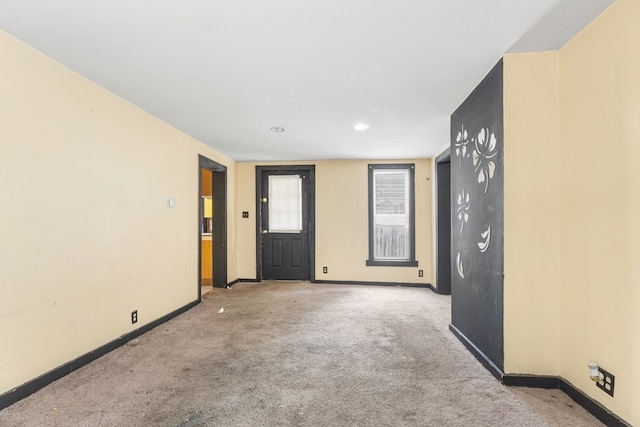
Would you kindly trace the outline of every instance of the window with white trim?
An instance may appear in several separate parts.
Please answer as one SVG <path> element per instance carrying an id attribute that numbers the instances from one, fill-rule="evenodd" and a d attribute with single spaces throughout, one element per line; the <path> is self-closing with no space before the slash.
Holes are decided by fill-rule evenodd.
<path id="1" fill-rule="evenodd" d="M 369 258 L 366 265 L 373 266 L 417 266 L 415 259 L 415 243 L 414 230 L 415 226 L 414 211 L 415 202 L 414 197 L 414 188 L 415 164 L 370 164 L 369 169 Z"/>

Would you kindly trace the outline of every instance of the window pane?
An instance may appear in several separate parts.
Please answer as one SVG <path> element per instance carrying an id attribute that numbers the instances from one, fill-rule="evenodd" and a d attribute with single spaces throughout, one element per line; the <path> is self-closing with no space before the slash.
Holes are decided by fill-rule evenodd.
<path id="1" fill-rule="evenodd" d="M 383 260 L 393 259 L 406 260 L 408 259 L 408 238 L 407 240 L 408 229 L 405 227 L 381 226 L 375 226 L 375 248 L 374 259 Z"/>
<path id="2" fill-rule="evenodd" d="M 374 223 L 374 260 L 408 260 L 410 256 L 409 251 L 409 179 L 409 170 L 374 170 L 374 196 L 375 200 Z"/>
<path id="3" fill-rule="evenodd" d="M 405 214 L 407 211 L 407 189 L 408 171 L 376 171 L 374 175 L 375 179 L 376 214 Z"/>
<path id="4" fill-rule="evenodd" d="M 268 178 L 268 217 L 269 221 L 268 228 L 269 232 L 300 232 L 302 228 L 302 178 L 298 175 L 270 175 Z"/>

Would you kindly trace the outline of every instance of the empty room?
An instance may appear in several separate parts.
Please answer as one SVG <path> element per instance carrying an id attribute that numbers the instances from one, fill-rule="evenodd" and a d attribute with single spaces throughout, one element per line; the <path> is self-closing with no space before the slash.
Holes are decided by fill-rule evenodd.
<path id="1" fill-rule="evenodd" d="M 0 426 L 407 425 L 640 426 L 640 292 L 638 285 L 640 174 L 633 163 L 640 154 L 640 6 L 638 0 L 415 1 L 240 1 L 133 2 L 1 0 L 0 11 Z"/>

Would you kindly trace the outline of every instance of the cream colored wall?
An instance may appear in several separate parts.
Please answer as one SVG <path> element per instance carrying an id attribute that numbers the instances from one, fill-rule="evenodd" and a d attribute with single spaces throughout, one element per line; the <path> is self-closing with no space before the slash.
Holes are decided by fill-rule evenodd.
<path id="1" fill-rule="evenodd" d="M 560 304 L 559 258 L 559 228 L 558 139 L 559 135 L 558 98 L 558 51 L 508 55 L 504 56 L 504 161 L 505 168 L 504 189 L 504 337 L 505 373 L 522 373 L 552 375 L 560 375 L 560 331 L 558 327 Z"/>
<path id="2" fill-rule="evenodd" d="M 640 293 L 636 280 L 640 275 L 640 229 L 637 218 L 640 207 L 640 173 L 635 163 L 640 156 L 640 28 L 640 1 L 619 0 L 558 52 L 506 55 L 505 60 L 505 369 L 508 373 L 557 374 L 631 424 L 640 426 L 640 367 Z M 616 376 L 615 398 L 610 397 L 595 386 L 588 376 L 588 361 L 596 361 Z"/>
<path id="3" fill-rule="evenodd" d="M 0 394 L 13 388 L 197 299 L 198 187 L 198 153 L 229 166 L 229 200 L 235 200 L 235 163 L 69 70 L 4 33 L 0 32 L 0 56 L 2 60 L 2 77 L 0 81 L 0 180 L 2 184 L 0 217 Z M 229 211 L 229 280 L 237 278 L 236 261 L 235 210 L 232 202 Z M 131 326 L 130 312 L 138 309 L 139 322 Z M 166 207 L 169 196 L 177 200 L 174 208 Z"/>
<path id="4" fill-rule="evenodd" d="M 316 194 L 316 262 L 315 276 L 317 280 L 428 283 L 432 275 L 432 252 L 431 159 L 414 160 L 395 160 L 387 163 L 415 163 L 416 221 L 416 257 L 420 267 L 366 267 L 365 262 L 368 257 L 368 164 L 386 162 L 359 160 L 300 162 L 285 162 L 277 164 L 315 164 Z M 255 163 L 238 163 L 238 184 L 242 190 L 238 192 L 237 211 L 250 211 L 250 219 L 238 221 L 239 256 L 238 261 L 238 273 L 241 278 L 255 278 L 256 251 L 255 222 Z M 328 266 L 328 274 L 322 274 L 322 266 Z M 418 269 L 424 270 L 424 278 L 418 277 Z M 261 163 L 258 165 L 274 165 L 275 163 Z"/>
<path id="5" fill-rule="evenodd" d="M 249 212 L 249 218 L 242 218 L 236 221 L 238 245 L 237 268 L 239 278 L 248 279 L 254 279 L 257 277 L 256 272 L 256 198 L 255 173 L 255 163 L 238 162 L 236 168 L 236 177 L 238 188 L 236 200 L 236 211 L 239 213 L 245 211 Z"/>
<path id="6" fill-rule="evenodd" d="M 561 257 L 560 272 L 562 287 L 561 299 L 562 376 L 633 425 L 640 425 L 640 284 L 638 279 L 640 275 L 640 173 L 638 163 L 640 156 L 640 24 L 640 2 L 636 0 L 619 0 L 560 51 L 560 202 Z M 589 361 L 596 361 L 616 376 L 615 397 L 611 398 L 596 387 L 588 378 L 586 366 Z"/>

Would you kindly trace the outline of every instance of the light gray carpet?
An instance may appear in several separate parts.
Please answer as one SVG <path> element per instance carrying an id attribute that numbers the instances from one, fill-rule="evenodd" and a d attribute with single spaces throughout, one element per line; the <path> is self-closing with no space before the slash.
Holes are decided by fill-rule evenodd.
<path id="1" fill-rule="evenodd" d="M 450 299 L 425 289 L 314 284 L 293 282 L 265 282 L 258 284 L 241 283 L 228 290 L 216 289 L 204 296 L 202 304 L 0 412 L 0 426 L 384 426 L 596 426 L 601 424 L 560 391 L 505 387 L 486 371 L 449 331 Z"/>

